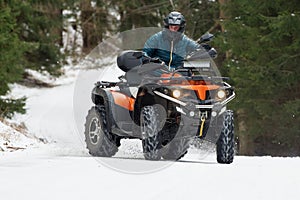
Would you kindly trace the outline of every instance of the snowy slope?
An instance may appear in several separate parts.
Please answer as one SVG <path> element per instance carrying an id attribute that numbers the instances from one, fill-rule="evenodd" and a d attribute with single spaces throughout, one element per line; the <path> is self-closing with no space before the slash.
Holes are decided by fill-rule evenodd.
<path id="1" fill-rule="evenodd" d="M 121 72 L 114 66 L 105 69 L 82 71 L 69 71 L 66 76 L 56 80 L 57 87 L 44 89 L 28 88 L 15 85 L 12 96 L 28 96 L 27 104 L 28 110 L 27 115 L 17 115 L 15 120 L 24 121 L 29 131 L 34 137 L 42 138 L 49 143 L 45 144 L 35 145 L 26 149 L 13 152 L 0 152 L 0 199 L 12 199 L 16 200 L 23 199 L 75 199 L 165 199 L 215 199 L 246 200 L 261 199 L 280 200 L 284 199 L 293 200 L 299 200 L 300 176 L 300 158 L 245 157 L 236 156 L 232 165 L 221 165 L 216 162 L 214 152 L 204 152 L 193 149 L 184 159 L 178 162 L 159 161 L 155 162 L 143 160 L 140 141 L 136 140 L 131 141 L 127 140 L 122 141 L 121 150 L 112 158 L 93 158 L 88 155 L 84 145 L 82 133 L 85 115 L 91 105 L 90 94 L 94 82 L 102 77 L 107 80 L 116 78 Z"/>
<path id="2" fill-rule="evenodd" d="M 4 152 L 10 151 L 10 152 L 18 150 L 25 149 L 29 147 L 34 147 L 41 142 L 39 139 L 34 137 L 30 134 L 22 127 L 17 127 L 13 128 L 13 124 L 8 123 L 8 122 L 3 123 L 5 122 L 0 121 L 0 151 L 6 151 Z"/>

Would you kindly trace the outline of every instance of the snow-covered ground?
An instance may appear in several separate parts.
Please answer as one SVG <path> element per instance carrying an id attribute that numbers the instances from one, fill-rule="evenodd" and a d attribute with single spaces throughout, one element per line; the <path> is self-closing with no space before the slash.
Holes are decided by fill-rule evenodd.
<path id="1" fill-rule="evenodd" d="M 263 200 L 267 199 L 274 200 L 298 200 L 300 184 L 300 158 L 245 157 L 237 155 L 232 165 L 221 165 L 216 162 L 214 152 L 207 152 L 193 149 L 179 162 L 158 161 L 152 162 L 143 159 L 140 141 L 124 140 L 118 153 L 112 158 L 96 158 L 88 156 L 83 140 L 83 131 L 84 118 L 91 104 L 90 99 L 90 93 L 94 82 L 104 76 L 108 80 L 121 74 L 115 66 L 99 70 L 77 71 L 69 70 L 65 76 L 53 81 L 58 86 L 51 88 L 28 88 L 15 84 L 13 91 L 14 96 L 27 96 L 27 115 L 17 115 L 14 120 L 23 121 L 28 128 L 28 132 L 21 134 L 0 123 L 0 139 L 2 151 L 0 149 L 0 198 L 5 200 L 34 199 L 50 200 L 57 199 L 151 199 L 198 199 Z M 8 146 L 22 147 L 12 152 Z"/>

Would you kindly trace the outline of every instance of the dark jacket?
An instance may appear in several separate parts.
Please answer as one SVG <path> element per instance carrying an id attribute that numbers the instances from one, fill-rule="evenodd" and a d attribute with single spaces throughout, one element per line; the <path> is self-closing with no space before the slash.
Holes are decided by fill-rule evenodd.
<path id="1" fill-rule="evenodd" d="M 146 42 L 143 49 L 147 56 L 153 57 L 151 58 L 157 57 L 164 61 L 166 65 L 173 68 L 177 68 L 183 66 L 183 61 L 186 56 L 200 47 L 200 45 L 185 35 L 179 32 L 172 32 L 167 29 L 163 30 L 151 36 Z"/>

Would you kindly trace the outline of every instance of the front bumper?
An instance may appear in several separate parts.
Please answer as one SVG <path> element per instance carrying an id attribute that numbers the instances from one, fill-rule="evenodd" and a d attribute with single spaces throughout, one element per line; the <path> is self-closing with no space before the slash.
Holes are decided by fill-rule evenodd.
<path id="1" fill-rule="evenodd" d="M 233 91 L 227 98 L 222 101 L 217 102 L 210 104 L 206 104 L 204 105 L 199 103 L 185 102 L 163 93 L 158 91 L 154 91 L 155 94 L 175 104 L 176 111 L 182 114 L 181 117 L 181 124 L 179 132 L 180 133 L 178 137 L 195 137 L 199 138 L 204 139 L 213 143 L 216 143 L 218 139 L 222 129 L 223 119 L 222 114 L 227 110 L 226 105 L 235 98 L 235 92 Z"/>
<path id="2" fill-rule="evenodd" d="M 228 97 L 222 101 L 220 102 L 215 103 L 210 105 L 198 105 L 184 102 L 177 99 L 168 95 L 162 93 L 158 91 L 154 91 L 155 94 L 163 98 L 173 102 L 180 105 L 181 106 L 188 109 L 188 110 L 203 109 L 207 109 L 218 110 L 223 108 L 224 106 L 235 98 L 235 92 L 231 92 L 233 93 Z"/>

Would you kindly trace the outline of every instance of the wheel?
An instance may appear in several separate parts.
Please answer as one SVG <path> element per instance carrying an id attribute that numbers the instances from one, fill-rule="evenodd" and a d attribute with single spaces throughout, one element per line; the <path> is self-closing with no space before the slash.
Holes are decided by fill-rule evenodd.
<path id="1" fill-rule="evenodd" d="M 229 164 L 233 162 L 234 156 L 234 120 L 233 113 L 230 109 L 223 114 L 223 125 L 221 133 L 217 142 L 216 150 L 217 156 L 217 162 L 220 163 Z"/>
<path id="2" fill-rule="evenodd" d="M 161 150 L 160 152 L 161 144 L 159 130 L 160 128 L 159 113 L 156 107 L 154 106 L 146 106 L 142 108 L 140 120 L 141 120 L 141 129 L 143 138 L 142 141 L 143 150 L 144 156 L 146 160 L 160 160 L 161 158 Z"/>
<path id="3" fill-rule="evenodd" d="M 185 138 L 179 138 L 171 141 L 167 146 L 165 151 L 162 156 L 163 158 L 167 160 L 171 160 L 175 161 L 181 159 L 186 154 L 189 147 L 189 140 Z"/>
<path id="4" fill-rule="evenodd" d="M 85 129 L 85 138 L 86 144 L 90 154 L 94 156 L 109 157 L 113 156 L 118 150 L 119 142 L 117 138 L 109 132 L 107 128 L 106 113 L 104 106 L 99 106 L 97 107 L 92 107 L 88 112 L 88 114 L 86 118 Z"/>

